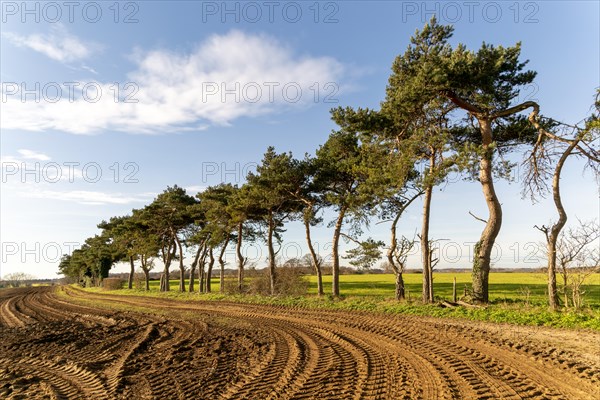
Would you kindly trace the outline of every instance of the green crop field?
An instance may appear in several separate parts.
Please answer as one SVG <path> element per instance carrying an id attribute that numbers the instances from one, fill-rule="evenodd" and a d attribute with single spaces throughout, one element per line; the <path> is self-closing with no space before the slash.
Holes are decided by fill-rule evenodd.
<path id="1" fill-rule="evenodd" d="M 526 301 L 529 295 L 529 303 L 545 303 L 547 282 L 545 273 L 490 273 L 489 285 L 491 303 Z M 350 296 L 365 296 L 394 297 L 395 277 L 391 274 L 376 275 L 342 275 L 340 279 L 341 293 Z M 452 279 L 456 277 L 458 297 L 462 294 L 465 286 L 470 287 L 471 273 L 440 273 L 434 275 L 434 291 L 436 297 L 448 300 L 452 299 Z M 583 289 L 586 304 L 592 306 L 600 306 L 600 274 L 595 274 L 587 279 Z M 412 297 L 418 298 L 421 294 L 422 274 L 403 274 L 405 285 Z M 310 292 L 316 294 L 316 277 L 310 277 L 311 287 Z M 331 282 L 331 276 L 324 276 L 324 283 L 327 287 Z"/>
<path id="2" fill-rule="evenodd" d="M 125 289 L 110 291 L 115 294 L 174 298 L 187 301 L 207 300 L 214 301 L 233 301 L 247 303 L 353 310 L 441 317 L 449 317 L 517 324 L 554 326 L 559 327 L 600 329 L 600 273 L 589 276 L 582 288 L 584 300 L 582 310 L 564 309 L 559 312 L 549 312 L 546 306 L 546 276 L 541 273 L 490 273 L 490 305 L 483 308 L 444 308 L 437 305 L 420 305 L 420 293 L 422 274 L 404 274 L 405 284 L 408 291 L 406 300 L 399 302 L 394 299 L 394 276 L 390 274 L 378 274 L 344 275 L 340 276 L 342 298 L 338 299 L 327 296 L 320 298 L 316 296 L 316 276 L 306 276 L 310 283 L 308 296 L 299 297 L 220 294 L 218 278 L 211 279 L 213 293 L 182 293 L 178 291 L 178 280 L 171 280 L 171 292 L 159 292 L 159 281 L 151 281 L 149 293 L 139 288 L 131 290 Z M 437 301 L 452 300 L 452 281 L 456 277 L 458 297 L 462 295 L 465 286 L 469 287 L 471 280 L 470 273 L 439 273 L 434 275 L 434 288 Z M 332 276 L 324 276 L 325 294 L 329 293 Z M 85 289 L 95 291 L 103 291 L 98 288 Z"/>
<path id="3" fill-rule="evenodd" d="M 546 275 L 542 273 L 490 273 L 490 302 L 495 303 L 511 303 L 528 302 L 533 305 L 543 305 L 546 301 Z M 347 298 L 370 298 L 382 300 L 394 298 L 395 278 L 393 274 L 361 274 L 359 275 L 340 275 L 341 295 Z M 462 295 L 465 287 L 471 287 L 471 273 L 440 273 L 434 275 L 434 289 L 436 298 L 451 300 L 453 279 L 456 277 L 458 297 Z M 593 308 L 600 308 L 600 274 L 595 274 L 587 278 L 583 287 L 584 295 L 584 304 Z M 418 300 L 421 295 L 421 274 L 404 274 L 405 285 L 412 300 Z M 310 283 L 309 294 L 317 295 L 316 276 L 307 276 Z M 326 294 L 331 284 L 331 276 L 326 274 L 323 278 Z M 219 292 L 219 279 L 214 277 L 211 281 L 213 292 Z M 159 281 L 150 281 L 150 291 L 158 291 Z M 171 290 L 178 290 L 179 280 L 171 280 Z M 196 281 L 196 289 L 199 283 Z"/>

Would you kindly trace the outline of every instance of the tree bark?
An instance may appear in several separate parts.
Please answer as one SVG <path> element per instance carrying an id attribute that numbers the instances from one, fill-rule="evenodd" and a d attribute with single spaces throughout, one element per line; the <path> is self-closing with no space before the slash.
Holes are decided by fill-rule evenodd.
<path id="1" fill-rule="evenodd" d="M 241 221 L 238 225 L 238 234 L 236 247 L 236 251 L 238 259 L 238 291 L 241 293 L 243 290 L 244 266 L 244 258 L 241 251 L 242 245 L 243 235 L 242 237 L 243 231 L 243 224 Z"/>
<path id="2" fill-rule="evenodd" d="M 170 291 L 169 272 L 171 262 L 174 255 L 175 249 L 175 245 L 171 242 L 168 247 L 165 261 L 164 270 L 163 274 L 165 278 L 163 282 L 161 282 L 160 289 L 162 291 Z"/>
<path id="3" fill-rule="evenodd" d="M 190 268 L 189 283 L 189 292 L 193 292 L 195 289 L 195 279 L 196 265 L 192 264 Z"/>
<path id="4" fill-rule="evenodd" d="M 199 293 L 204 293 L 204 289 L 205 289 L 204 285 L 205 273 L 204 267 L 204 263 L 201 263 L 199 266 L 198 272 L 199 286 Z"/>
<path id="5" fill-rule="evenodd" d="M 423 272 L 422 283 L 422 300 L 424 304 L 433 302 L 431 258 L 431 254 L 429 236 L 429 230 L 430 212 L 433 186 L 429 183 L 425 189 L 423 212 L 422 226 L 420 239 L 421 243 L 422 263 Z M 430 172 L 432 167 L 430 163 Z"/>
<path id="6" fill-rule="evenodd" d="M 318 296 L 323 296 L 324 294 L 322 279 L 322 275 L 321 264 L 315 251 L 312 242 L 311 236 L 310 221 L 310 217 L 305 215 L 304 220 L 305 231 L 308 248 L 312 258 L 313 264 L 317 278 L 317 286 Z"/>
<path id="7" fill-rule="evenodd" d="M 479 240 L 476 244 L 474 249 L 472 278 L 473 284 L 473 298 L 475 302 L 485 303 L 489 302 L 489 295 L 488 288 L 491 252 L 496 238 L 500 230 L 502 222 L 502 209 L 494 189 L 492 172 L 493 150 L 491 146 L 493 141 L 491 124 L 495 119 L 507 117 L 532 107 L 536 110 L 540 107 L 534 101 L 528 101 L 493 114 L 486 114 L 484 110 L 460 98 L 452 91 L 446 90 L 441 93 L 459 107 L 470 112 L 478 121 L 482 140 L 482 148 L 484 152 L 480 159 L 480 165 L 479 178 L 484 196 L 489 212 L 489 217 Z"/>
<path id="8" fill-rule="evenodd" d="M 134 259 L 133 255 L 129 256 L 130 267 L 130 271 L 128 281 L 128 288 L 131 289 L 133 288 L 133 283 L 135 271 Z"/>
<path id="9" fill-rule="evenodd" d="M 402 272 L 400 272 L 396 274 L 395 290 L 395 296 L 396 300 L 400 300 L 405 298 L 405 288 L 404 283 L 403 276 Z"/>
<path id="10" fill-rule="evenodd" d="M 493 150 L 491 146 L 493 142 L 492 133 L 492 120 L 488 118 L 478 118 L 482 139 L 483 154 L 480 160 L 480 164 L 479 179 L 482 186 L 482 190 L 486 203 L 488 207 L 489 215 L 484 229 L 479 240 L 475 246 L 472 275 L 473 287 L 473 301 L 480 303 L 488 303 L 489 299 L 488 284 L 492 249 L 501 227 L 502 221 L 502 209 L 494 188 L 492 172 Z"/>
<path id="11" fill-rule="evenodd" d="M 400 300 L 405 298 L 405 291 L 403 278 L 402 274 L 403 272 L 401 266 L 396 265 L 396 262 L 394 258 L 394 254 L 396 250 L 397 244 L 396 231 L 397 223 L 399 220 L 401 215 L 401 211 L 396 216 L 392 223 L 390 230 L 391 231 L 390 246 L 387 252 L 387 256 L 388 262 L 393 269 L 396 276 L 395 285 L 395 299 Z"/>
<path id="12" fill-rule="evenodd" d="M 332 295 L 335 297 L 339 297 L 340 292 L 339 289 L 339 249 L 338 249 L 340 234 L 343 223 L 344 218 L 347 208 L 346 206 L 341 206 L 338 217 L 336 222 L 333 236 L 332 253 L 333 262 L 332 271 Z"/>
<path id="13" fill-rule="evenodd" d="M 199 291 L 200 293 L 204 293 L 205 289 L 205 260 L 203 257 L 203 259 L 199 266 L 199 272 L 198 270 L 199 278 Z"/>
<path id="14" fill-rule="evenodd" d="M 193 292 L 195 289 L 195 274 L 196 270 L 202 250 L 204 246 L 204 242 L 200 244 L 197 250 L 193 261 L 190 267 L 189 284 L 189 292 Z"/>
<path id="15" fill-rule="evenodd" d="M 212 247 L 210 247 L 209 254 L 209 262 L 206 275 L 206 292 L 209 293 L 211 292 L 211 285 L 212 271 L 215 261 L 215 260 Z"/>
<path id="16" fill-rule="evenodd" d="M 148 291 L 150 290 L 149 279 L 149 270 L 145 268 L 143 270 L 145 278 L 145 290 Z"/>
<path id="17" fill-rule="evenodd" d="M 148 291 L 150 290 L 149 283 L 149 269 L 147 265 L 147 262 L 146 255 L 140 255 L 141 265 L 142 269 L 144 273 L 145 281 L 145 290 Z"/>
<path id="18" fill-rule="evenodd" d="M 429 298 L 431 303 L 435 302 L 434 301 L 434 292 L 433 281 L 434 281 L 433 277 L 433 273 L 432 258 L 433 250 L 430 249 L 429 264 L 431 266 L 429 272 L 429 277 L 430 281 L 429 288 Z"/>
<path id="19" fill-rule="evenodd" d="M 186 291 L 185 280 L 185 268 L 183 258 L 183 252 L 181 242 L 177 236 L 175 236 L 175 240 L 178 248 L 179 250 L 179 265 L 180 273 L 179 286 L 179 290 L 180 292 L 184 292 Z"/>
<path id="20" fill-rule="evenodd" d="M 165 276 L 164 271 L 160 276 L 160 289 L 161 291 L 165 291 L 166 284 L 165 283 Z"/>
<path id="21" fill-rule="evenodd" d="M 552 233 L 550 233 L 547 239 L 548 265 L 547 264 L 548 286 L 548 300 L 549 308 L 553 311 L 557 311 L 559 303 L 557 290 L 556 277 L 556 246 L 557 236 L 554 236 L 554 227 L 561 222 L 559 218 L 559 222 L 553 226 Z M 565 222 L 566 224 L 566 217 Z"/>
<path id="22" fill-rule="evenodd" d="M 548 294 L 549 306 L 553 311 L 557 310 L 559 304 L 556 280 L 556 249 L 557 241 L 561 231 L 567 222 L 567 215 L 561 200 L 560 187 L 560 178 L 561 172 L 566 160 L 577 145 L 579 141 L 575 138 L 561 156 L 555 168 L 552 184 L 553 194 L 553 198 L 559 217 L 558 221 L 551 227 L 550 232 L 547 238 L 548 264 Z"/>
<path id="23" fill-rule="evenodd" d="M 227 237 L 223 246 L 221 249 L 219 256 L 220 272 L 220 293 L 224 293 L 225 289 L 224 284 L 224 279 L 225 261 L 223 257 L 228 245 L 229 241 L 229 234 L 227 234 Z"/>
<path id="24" fill-rule="evenodd" d="M 204 247 L 203 245 L 203 250 L 198 265 L 199 293 L 203 293 L 205 286 L 204 287 L 205 272 L 204 270 L 206 258 L 208 250 L 208 248 L 205 243 Z"/>
<path id="25" fill-rule="evenodd" d="M 267 240 L 269 259 L 270 288 L 271 294 L 273 297 L 276 293 L 276 270 L 275 253 L 273 243 L 274 223 L 273 214 L 272 210 L 269 210 L 268 217 L 268 235 Z"/>

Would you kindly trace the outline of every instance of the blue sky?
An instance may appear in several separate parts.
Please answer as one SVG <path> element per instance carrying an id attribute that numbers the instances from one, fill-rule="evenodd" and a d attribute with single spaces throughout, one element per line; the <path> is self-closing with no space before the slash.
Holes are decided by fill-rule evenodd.
<path id="1" fill-rule="evenodd" d="M 244 173 L 258 162 L 268 145 L 302 156 L 306 152 L 313 153 L 335 127 L 329 118 L 329 109 L 338 105 L 376 107 L 383 98 L 392 60 L 406 49 L 410 36 L 435 13 L 441 22 L 455 25 L 454 43 L 462 42 L 473 49 L 485 42 L 508 46 L 522 40 L 522 56 L 538 74 L 535 84 L 526 88 L 520 100 L 538 100 L 543 114 L 574 124 L 587 115 L 599 82 L 599 2 L 376 2 L 248 2 L 152 1 L 110 2 L 74 2 L 73 8 L 57 3 L 29 2 L 2 2 L 0 78 L 3 86 L 0 114 L 2 171 L 0 240 L 3 244 L 0 276 L 20 270 L 41 277 L 55 277 L 58 256 L 97 232 L 97 222 L 143 206 L 168 185 L 178 184 L 193 192 L 222 181 L 242 184 Z M 483 227 L 467 213 L 485 216 L 486 208 L 477 182 L 456 182 L 434 193 L 431 230 L 433 238 L 442 239 L 440 268 L 469 266 L 469 252 Z M 534 205 L 520 198 L 520 183 L 499 182 L 498 189 L 505 217 L 494 265 L 501 267 L 540 265 L 543 255 L 538 243 L 544 238 L 532 227 L 555 219 L 552 204 L 546 200 Z M 590 174 L 582 174 L 582 163 L 570 159 L 564 173 L 564 201 L 570 216 L 587 220 L 599 217 L 598 187 Z M 299 225 L 290 223 L 284 237 L 288 258 L 307 251 Z M 415 204 L 401 221 L 401 232 L 411 237 L 420 224 L 420 204 Z M 326 257 L 331 231 L 323 225 L 313 235 Z M 373 225 L 366 235 L 387 240 L 387 225 Z M 413 256 L 410 267 L 418 267 L 418 255 Z M 233 250 L 227 260 L 233 263 Z"/>

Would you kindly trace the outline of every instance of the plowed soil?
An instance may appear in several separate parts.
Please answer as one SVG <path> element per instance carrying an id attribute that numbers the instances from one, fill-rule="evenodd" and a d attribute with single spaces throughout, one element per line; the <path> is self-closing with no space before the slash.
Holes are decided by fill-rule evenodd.
<path id="1" fill-rule="evenodd" d="M 0 290 L 0 398 L 9 399 L 337 399 L 600 399 L 600 333 L 504 325 L 344 311 L 321 310 L 216 302 L 185 302 L 152 298 L 93 294 L 70 288 L 39 288 Z"/>

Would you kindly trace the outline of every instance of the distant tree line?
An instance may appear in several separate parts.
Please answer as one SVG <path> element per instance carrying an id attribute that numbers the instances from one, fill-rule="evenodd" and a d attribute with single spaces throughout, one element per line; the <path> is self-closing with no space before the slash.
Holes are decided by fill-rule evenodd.
<path id="1" fill-rule="evenodd" d="M 27 287 L 31 286 L 35 282 L 41 282 L 35 276 L 22 272 L 16 272 L 10 273 L 5 275 L 1 281 L 0 279 L 0 288 L 9 287 L 14 287 L 12 288 L 21 287 Z"/>
<path id="2" fill-rule="evenodd" d="M 311 155 L 300 158 L 268 148 L 255 172 L 249 173 L 243 186 L 220 183 L 192 197 L 180 186 L 169 187 L 145 207 L 100 223 L 101 233 L 87 240 L 82 247 L 63 257 L 58 270 L 66 276 L 99 282 L 116 262 L 127 261 L 132 271 L 127 285 L 131 288 L 136 265 L 144 272 L 148 289 L 149 273 L 157 259 L 164 265 L 160 290 L 170 291 L 169 272 L 174 265 L 179 267 L 179 291 L 193 291 L 198 280 L 199 290 L 209 292 L 214 268 L 218 268 L 223 291 L 226 248 L 236 246 L 237 290 L 244 291 L 244 273 L 247 262 L 241 250 L 245 242 L 262 241 L 267 246 L 270 293 L 276 294 L 278 274 L 277 256 L 280 251 L 285 224 L 291 221 L 302 221 L 309 253 L 308 259 L 317 278 L 319 296 L 325 293 L 322 281 L 322 260 L 313 247 L 311 229 L 322 222 L 324 209 L 333 210 L 331 262 L 332 281 L 331 294 L 339 297 L 340 254 L 339 243 L 342 238 L 357 245 L 346 256 L 356 267 L 369 267 L 383 256 L 396 277 L 396 298 L 404 298 L 403 274 L 409 252 L 420 245 L 423 283 L 422 300 L 426 303 L 434 302 L 433 267 L 437 262 L 430 230 L 430 211 L 435 187 L 441 184 L 449 173 L 461 173 L 464 178 L 479 182 L 488 210 L 488 217 L 473 216 L 485 225 L 476 244 L 472 268 L 472 298 L 474 302 L 487 303 L 491 250 L 502 226 L 502 206 L 493 182 L 509 176 L 515 164 L 504 157 L 511 152 L 524 152 L 526 169 L 524 194 L 536 199 L 551 191 L 560 216 L 555 225 L 539 228 L 547 235 L 549 304 L 553 309 L 559 305 L 556 285 L 557 245 L 567 217 L 560 201 L 559 181 L 562 167 L 569 156 L 584 158 L 597 177 L 599 157 L 597 142 L 600 126 L 598 118 L 599 101 L 589 117 L 578 125 L 569 125 L 539 115 L 539 104 L 530 100 L 519 102 L 520 92 L 534 81 L 537 72 L 525 69 L 527 61 L 520 61 L 521 45 L 506 47 L 483 44 L 476 52 L 459 43 L 455 48 L 449 43 L 454 27 L 441 25 L 434 18 L 421 30 L 416 32 L 405 52 L 394 60 L 384 98 L 379 109 L 340 107 L 331 110 L 331 116 L 339 128 Z M 419 234 L 411 238 L 397 234 L 397 224 L 408 207 L 421 196 L 424 200 Z M 358 239 L 374 217 L 391 223 L 389 242 Z M 186 285 L 185 249 L 194 251 Z"/>

